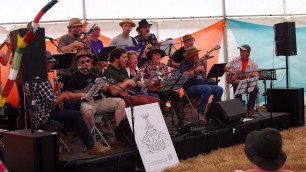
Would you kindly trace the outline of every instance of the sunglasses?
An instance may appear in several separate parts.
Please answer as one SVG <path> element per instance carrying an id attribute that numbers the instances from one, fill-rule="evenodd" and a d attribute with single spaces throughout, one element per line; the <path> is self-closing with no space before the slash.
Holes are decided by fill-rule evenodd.
<path id="1" fill-rule="evenodd" d="M 85 62 L 88 63 L 92 60 L 85 60 L 83 61 L 78 61 L 82 64 L 85 64 Z"/>

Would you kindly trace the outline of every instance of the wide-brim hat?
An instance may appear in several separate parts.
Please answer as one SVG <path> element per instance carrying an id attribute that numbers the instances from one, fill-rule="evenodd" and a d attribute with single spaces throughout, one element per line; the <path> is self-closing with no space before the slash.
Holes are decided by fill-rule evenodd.
<path id="1" fill-rule="evenodd" d="M 46 51 L 46 61 L 47 63 L 54 62 L 57 60 L 55 59 L 54 59 L 49 51 Z"/>
<path id="2" fill-rule="evenodd" d="M 201 51 L 201 49 L 197 49 L 195 46 L 191 46 L 189 47 L 188 47 L 186 51 L 183 55 L 185 58 L 189 58 L 194 56 L 195 55 L 199 52 Z"/>
<path id="3" fill-rule="evenodd" d="M 146 19 L 142 19 L 142 20 L 138 22 L 138 27 L 136 29 L 137 32 L 139 29 L 140 28 L 147 25 L 152 26 L 152 24 L 148 23 Z"/>
<path id="4" fill-rule="evenodd" d="M 136 25 L 132 20 L 131 18 L 126 18 L 121 22 L 118 24 L 121 26 L 125 23 L 130 23 L 132 26 L 133 27 L 137 26 Z"/>
<path id="5" fill-rule="evenodd" d="M 245 44 L 239 47 L 236 48 L 246 51 L 250 51 L 249 52 L 251 51 L 251 47 L 247 44 Z"/>
<path id="6" fill-rule="evenodd" d="M 78 18 L 71 18 L 69 21 L 69 26 L 68 24 L 67 28 L 75 26 L 83 26 L 84 24 L 80 22 L 82 21 Z"/>
<path id="7" fill-rule="evenodd" d="M 281 168 L 285 162 L 287 157 L 285 153 L 282 150 L 282 138 L 280 133 L 278 130 L 271 128 L 266 128 L 260 131 L 253 131 L 249 133 L 246 139 L 244 148 L 247 158 L 254 164 L 263 169 L 268 170 L 276 170 Z"/>
<path id="8" fill-rule="evenodd" d="M 164 51 L 159 48 L 160 47 L 156 45 L 151 48 L 150 49 L 147 53 L 147 57 L 150 58 L 152 58 L 153 53 L 157 52 L 161 54 L 161 58 L 163 58 L 165 55 L 165 51 Z"/>
<path id="9" fill-rule="evenodd" d="M 188 35 L 184 35 L 183 38 L 182 42 L 184 42 L 188 40 L 192 39 L 196 40 L 195 39 L 191 34 L 186 34 Z"/>
<path id="10" fill-rule="evenodd" d="M 75 56 L 75 61 L 78 61 L 79 58 L 83 56 L 88 56 L 86 57 L 92 58 L 92 54 L 91 54 L 84 50 L 80 50 Z"/>

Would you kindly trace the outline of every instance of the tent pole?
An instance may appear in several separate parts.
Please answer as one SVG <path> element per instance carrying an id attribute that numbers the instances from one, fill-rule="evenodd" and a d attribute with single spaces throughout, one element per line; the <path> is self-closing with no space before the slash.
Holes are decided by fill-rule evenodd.
<path id="1" fill-rule="evenodd" d="M 224 62 L 228 63 L 228 54 L 227 37 L 227 27 L 226 24 L 224 28 L 223 39 L 223 50 Z M 227 83 L 225 83 L 225 90 L 224 92 L 225 100 L 229 100 L 230 98 L 230 94 L 229 90 L 230 91 L 229 87 L 227 87 Z M 223 19 L 226 20 L 226 7 L 225 0 L 222 0 L 222 5 L 223 15 Z"/>
<path id="2" fill-rule="evenodd" d="M 87 21 L 86 10 L 86 5 L 85 0 L 82 0 L 83 16 L 83 21 L 86 22 Z"/>

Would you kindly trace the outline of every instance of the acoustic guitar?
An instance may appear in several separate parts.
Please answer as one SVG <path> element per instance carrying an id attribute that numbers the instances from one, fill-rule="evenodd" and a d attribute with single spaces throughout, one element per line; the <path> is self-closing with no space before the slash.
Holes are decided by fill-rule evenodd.
<path id="1" fill-rule="evenodd" d="M 160 79 L 156 80 L 154 80 L 154 84 L 148 86 L 148 89 L 152 92 L 156 92 L 157 91 L 164 86 L 164 84 L 162 80 Z"/>
<path id="2" fill-rule="evenodd" d="M 213 56 L 209 56 L 209 54 L 216 50 L 220 49 L 221 48 L 220 45 L 217 45 L 209 51 L 203 56 L 200 58 L 195 62 L 193 63 L 196 63 L 196 67 L 198 67 L 204 65 L 204 61 L 208 59 L 213 58 Z M 193 67 L 189 70 L 192 71 L 194 70 L 194 67 Z"/>
<path id="3" fill-rule="evenodd" d="M 250 73 L 254 73 L 256 75 L 253 77 L 258 76 L 260 75 L 260 71 L 250 71 L 248 72 L 239 72 L 235 74 L 230 74 L 229 72 L 226 76 L 226 80 L 227 84 L 232 84 L 234 81 L 243 79 L 243 78 L 248 76 Z M 237 76 L 236 78 L 233 76 Z"/>

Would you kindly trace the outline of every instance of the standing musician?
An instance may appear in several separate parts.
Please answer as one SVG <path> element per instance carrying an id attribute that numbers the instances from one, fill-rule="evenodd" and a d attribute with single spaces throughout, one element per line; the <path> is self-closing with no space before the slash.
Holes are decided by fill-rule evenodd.
<path id="1" fill-rule="evenodd" d="M 132 28 L 136 26 L 134 22 L 130 18 L 126 18 L 121 22 L 119 24 L 122 29 L 122 33 L 118 35 L 115 37 L 110 41 L 108 46 L 112 46 L 115 45 L 123 47 L 126 46 L 137 46 L 138 44 L 136 40 L 132 37 L 129 35 L 132 29 Z"/>
<path id="2" fill-rule="evenodd" d="M 188 80 L 184 83 L 183 87 L 187 94 L 194 97 L 200 96 L 200 103 L 198 109 L 199 115 L 200 113 L 200 117 L 205 123 L 206 121 L 205 114 L 205 110 L 208 103 L 208 100 L 211 95 L 214 95 L 212 102 L 213 103 L 221 101 L 221 97 L 223 93 L 223 88 L 218 86 L 214 85 L 205 84 L 205 80 L 207 68 L 207 61 L 200 62 L 197 64 L 199 64 L 195 69 L 191 69 L 195 66 L 189 64 L 199 61 L 199 52 L 202 51 L 193 46 L 190 46 L 186 51 L 184 54 L 185 60 L 182 61 L 180 65 L 180 72 L 184 74 L 190 74 L 190 76 Z"/>
<path id="3" fill-rule="evenodd" d="M 80 19 L 76 18 L 71 18 L 69 21 L 69 25 L 67 26 L 68 30 L 68 34 L 64 35 L 60 37 L 58 47 L 65 53 L 72 53 L 70 52 L 76 53 L 80 50 L 82 49 L 86 49 L 86 46 L 84 46 L 84 43 L 82 38 L 79 37 L 81 37 L 81 33 L 80 33 L 84 24 L 81 23 Z M 77 67 L 74 65 L 72 65 L 72 67 L 68 69 L 61 69 L 57 70 L 57 73 L 59 77 L 59 81 L 63 83 L 64 85 L 64 87 L 62 91 L 65 91 L 68 81 L 69 77 L 77 70 Z M 57 51 L 61 52 L 60 50 Z"/>
<path id="4" fill-rule="evenodd" d="M 85 50 L 81 50 L 76 56 L 76 61 L 77 65 L 80 69 L 73 74 L 69 80 L 67 87 L 66 92 L 69 98 L 75 100 L 79 100 L 86 95 L 84 91 L 94 84 L 96 79 L 101 76 L 100 72 L 91 68 L 92 59 L 91 58 L 91 54 L 87 53 Z M 90 100 L 86 99 L 81 101 L 81 106 L 80 111 L 83 113 L 85 121 L 90 131 L 93 127 L 93 108 L 95 108 L 95 112 L 99 113 L 104 112 L 115 112 L 115 123 L 117 127 L 122 119 L 126 117 L 125 110 L 125 104 L 123 100 L 119 98 L 112 98 L 110 97 L 105 99 L 100 96 L 96 96 L 98 97 L 94 97 L 94 103 Z M 109 84 L 105 83 L 102 88 L 103 93 L 107 91 L 109 87 Z"/>
<path id="5" fill-rule="evenodd" d="M 128 60 L 127 53 L 125 49 L 120 48 L 116 48 L 111 51 L 110 56 L 110 63 L 106 69 L 105 70 L 103 75 L 109 79 L 115 84 L 119 85 L 121 87 L 119 87 L 115 85 L 111 85 L 109 89 L 109 93 L 113 96 L 121 97 L 123 98 L 125 102 L 127 107 L 131 107 L 131 102 L 130 97 L 129 97 L 127 92 L 122 89 L 123 88 L 128 89 L 132 89 L 136 87 L 137 86 L 143 86 L 136 80 L 130 79 L 128 74 L 125 68 Z M 155 97 L 143 95 L 132 96 L 133 104 L 134 106 L 147 104 L 156 102 L 160 103 L 160 101 Z M 139 79 L 143 76 L 138 76 L 140 77 L 135 79 Z"/>
<path id="6" fill-rule="evenodd" d="M 240 49 L 240 56 L 235 57 L 225 66 L 224 70 L 230 74 L 234 74 L 233 76 L 229 76 L 227 77 L 232 79 L 228 79 L 228 84 L 232 84 L 233 86 L 234 92 L 235 92 L 239 83 L 239 80 L 248 78 L 252 78 L 257 76 L 259 75 L 258 70 L 258 66 L 253 60 L 249 58 L 251 50 L 250 46 L 246 44 L 236 48 Z M 248 102 L 248 106 L 250 114 L 254 113 L 255 102 L 259 89 L 257 85 L 256 85 L 254 89 L 250 94 L 250 96 Z M 240 98 L 238 99 L 242 100 L 242 95 L 240 94 L 235 96 L 235 98 Z M 236 75 L 234 75 L 238 73 L 245 73 L 243 77 Z M 229 81 L 229 80 L 231 80 L 233 81 Z"/>
<path id="7" fill-rule="evenodd" d="M 158 46 L 153 46 L 147 54 L 147 57 L 152 59 L 151 63 L 145 64 L 144 68 L 147 70 L 147 71 L 144 78 L 151 82 L 151 84 L 149 87 L 150 91 L 148 92 L 154 92 L 152 93 L 158 94 L 161 101 L 161 105 L 160 106 L 162 111 L 165 109 L 166 103 L 169 100 L 173 101 L 172 103 L 175 111 L 177 115 L 179 123 L 179 126 L 184 128 L 187 124 L 191 124 L 186 120 L 186 117 L 183 111 L 183 103 L 178 92 L 172 90 L 170 91 L 156 91 L 163 86 L 162 82 L 167 80 L 168 76 L 169 78 L 168 68 L 165 63 L 160 62 L 163 57 L 165 56 L 165 52 L 162 50 L 160 50 Z M 152 90 L 152 87 L 157 87 L 157 89 Z"/>
<path id="8" fill-rule="evenodd" d="M 142 20 L 138 22 L 138 28 L 137 26 L 136 30 L 139 34 L 134 38 L 137 40 L 138 44 L 138 46 L 145 46 L 149 44 L 153 45 L 153 46 L 158 44 L 158 43 L 157 39 L 155 35 L 150 33 L 150 29 L 152 24 L 149 24 L 146 19 L 142 19 Z"/>

